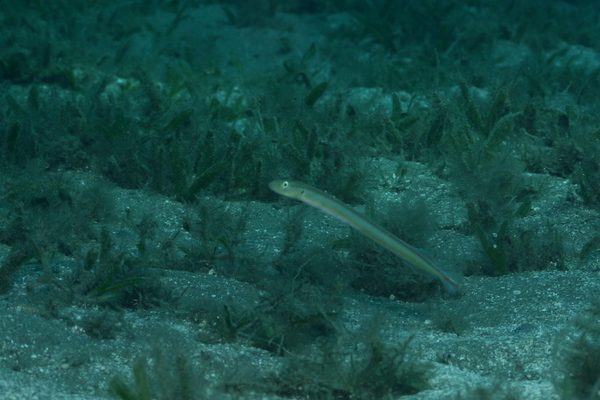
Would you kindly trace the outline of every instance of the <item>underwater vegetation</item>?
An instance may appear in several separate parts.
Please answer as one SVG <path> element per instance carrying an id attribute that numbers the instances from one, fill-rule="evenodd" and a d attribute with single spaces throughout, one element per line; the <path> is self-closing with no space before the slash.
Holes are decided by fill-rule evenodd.
<path id="1" fill-rule="evenodd" d="M 428 379 L 430 372 L 430 365 L 415 359 L 415 355 L 409 348 L 410 338 L 396 347 L 387 346 L 373 338 L 372 342 L 366 343 L 367 349 L 363 354 L 345 355 L 329 350 L 324 355 L 324 362 L 317 364 L 309 362 L 305 366 L 301 362 L 293 362 L 275 382 L 280 387 L 277 392 L 279 395 L 292 396 L 312 394 L 316 396 L 335 396 L 335 398 L 346 399 L 356 398 L 363 399 L 408 395 L 417 393 L 428 388 Z"/>
<path id="2" fill-rule="evenodd" d="M 166 355 L 161 351 L 155 350 L 150 358 L 138 358 L 132 367 L 134 381 L 132 385 L 127 384 L 120 376 L 114 376 L 109 383 L 109 392 L 116 398 L 123 400 L 148 400 L 152 399 L 169 400 L 181 400 L 208 399 L 207 389 L 208 385 L 199 372 L 192 368 L 187 357 L 182 354 Z"/>
<path id="3" fill-rule="evenodd" d="M 387 398 L 418 393 L 429 388 L 428 381 L 431 375 L 431 363 L 419 361 L 418 354 L 411 346 L 412 341 L 410 337 L 401 343 L 393 345 L 383 344 L 375 333 L 362 332 L 364 336 L 339 338 L 322 342 L 314 355 L 285 357 L 282 369 L 275 374 L 251 381 L 238 377 L 224 382 L 222 386 L 227 393 L 242 394 L 249 390 L 275 394 L 284 397 L 355 399 Z"/>
<path id="4" fill-rule="evenodd" d="M 580 315 L 575 322 L 576 335 L 570 344 L 561 352 L 560 361 L 562 366 L 561 371 L 565 375 L 556 384 L 561 390 L 564 399 L 600 399 L 600 303 L 594 299 L 592 306 Z"/>

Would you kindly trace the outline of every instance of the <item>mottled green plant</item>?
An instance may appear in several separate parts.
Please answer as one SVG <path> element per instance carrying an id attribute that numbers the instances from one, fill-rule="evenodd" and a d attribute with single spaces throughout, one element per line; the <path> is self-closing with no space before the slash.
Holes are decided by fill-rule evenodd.
<path id="1" fill-rule="evenodd" d="M 582 249 L 580 251 L 579 256 L 580 260 L 584 260 L 588 258 L 591 254 L 600 248 L 600 236 L 595 236 L 583 245 Z"/>
<path id="2" fill-rule="evenodd" d="M 304 265 L 294 265 L 294 271 L 282 270 L 279 279 L 270 278 L 266 293 L 262 296 L 259 304 L 251 310 L 242 311 L 234 304 L 223 306 L 221 333 L 225 339 L 247 341 L 256 347 L 265 349 L 279 355 L 290 354 L 315 340 L 323 340 L 335 334 L 337 329 L 336 323 L 340 305 L 339 288 L 332 288 L 318 287 L 308 284 L 306 275 L 301 273 Z"/>
<path id="3" fill-rule="evenodd" d="M 395 398 L 399 396 L 414 394 L 429 388 L 428 381 L 431 375 L 431 364 L 418 359 L 416 352 L 411 347 L 412 337 L 402 341 L 399 345 L 393 346 L 383 343 L 378 337 L 362 337 L 360 343 L 354 343 L 353 349 L 345 349 L 342 344 L 344 340 L 324 341 L 321 346 L 318 360 L 299 357 L 289 358 L 282 371 L 258 384 L 251 382 L 231 382 L 224 385 L 240 389 L 252 389 L 287 397 L 333 398 L 348 399 L 374 399 Z"/>
<path id="4" fill-rule="evenodd" d="M 134 381 L 130 386 L 119 376 L 115 376 L 110 380 L 108 390 L 111 395 L 122 400 L 199 400 L 208 398 L 206 381 L 190 366 L 190 361 L 182 354 L 177 354 L 173 356 L 165 356 L 162 351 L 155 350 L 151 358 L 151 364 L 143 357 L 138 358 L 135 362 L 132 369 Z"/>
<path id="5" fill-rule="evenodd" d="M 600 399 L 600 303 L 595 299 L 591 308 L 581 314 L 575 323 L 577 336 L 567 349 L 559 355 L 559 360 L 564 376 L 557 384 L 562 393 L 563 399 L 578 399 L 595 400 Z"/>

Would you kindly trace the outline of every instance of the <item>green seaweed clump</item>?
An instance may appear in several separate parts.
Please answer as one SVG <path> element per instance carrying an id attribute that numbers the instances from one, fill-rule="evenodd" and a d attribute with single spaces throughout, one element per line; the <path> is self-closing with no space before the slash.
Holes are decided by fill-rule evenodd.
<path id="1" fill-rule="evenodd" d="M 596 400 L 600 399 L 600 302 L 596 300 L 592 308 L 582 314 L 577 320 L 575 324 L 577 329 L 577 336 L 574 342 L 568 349 L 564 358 L 560 363 L 565 365 L 565 376 L 560 383 L 560 388 L 564 399 L 577 399 Z"/>
<path id="2" fill-rule="evenodd" d="M 150 360 L 142 357 L 135 362 L 132 369 L 134 381 L 132 385 L 127 384 L 120 376 L 114 376 L 109 383 L 109 393 L 115 397 L 124 400 L 148 400 L 152 399 L 163 400 L 182 400 L 203 399 L 207 398 L 205 381 L 196 375 L 191 367 L 188 359 L 183 354 L 178 354 L 172 358 L 165 358 L 161 351 L 156 350 Z"/>
<path id="3" fill-rule="evenodd" d="M 223 386 L 228 393 L 238 392 L 240 394 L 253 390 L 264 393 L 272 393 L 283 398 L 324 399 L 385 399 L 414 394 L 429 388 L 428 379 L 430 378 L 431 364 L 418 359 L 411 346 L 413 337 L 408 338 L 398 346 L 389 346 L 376 336 L 357 338 L 361 343 L 346 343 L 351 349 L 344 346 L 342 340 L 321 342 L 320 350 L 317 356 L 287 358 L 283 369 L 259 382 L 242 378 L 241 380 L 225 382 Z"/>

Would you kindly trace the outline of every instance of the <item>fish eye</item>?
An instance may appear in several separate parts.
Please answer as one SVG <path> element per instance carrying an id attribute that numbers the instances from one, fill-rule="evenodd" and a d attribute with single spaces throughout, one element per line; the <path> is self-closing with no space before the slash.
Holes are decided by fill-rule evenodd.
<path id="1" fill-rule="evenodd" d="M 284 181 L 282 184 L 282 188 L 287 188 L 289 185 L 288 181 Z"/>

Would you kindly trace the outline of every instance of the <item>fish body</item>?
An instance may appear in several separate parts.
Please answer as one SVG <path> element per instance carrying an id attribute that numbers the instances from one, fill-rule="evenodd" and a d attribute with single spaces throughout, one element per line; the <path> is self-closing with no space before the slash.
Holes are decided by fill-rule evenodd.
<path id="1" fill-rule="evenodd" d="M 455 293 L 458 286 L 457 282 L 433 263 L 417 249 L 394 235 L 383 227 L 334 197 L 316 188 L 301 182 L 286 180 L 273 180 L 269 185 L 270 189 L 281 195 L 298 200 L 322 210 L 356 229 L 363 234 L 418 269 L 426 272 L 438 278 L 448 292 Z"/>

